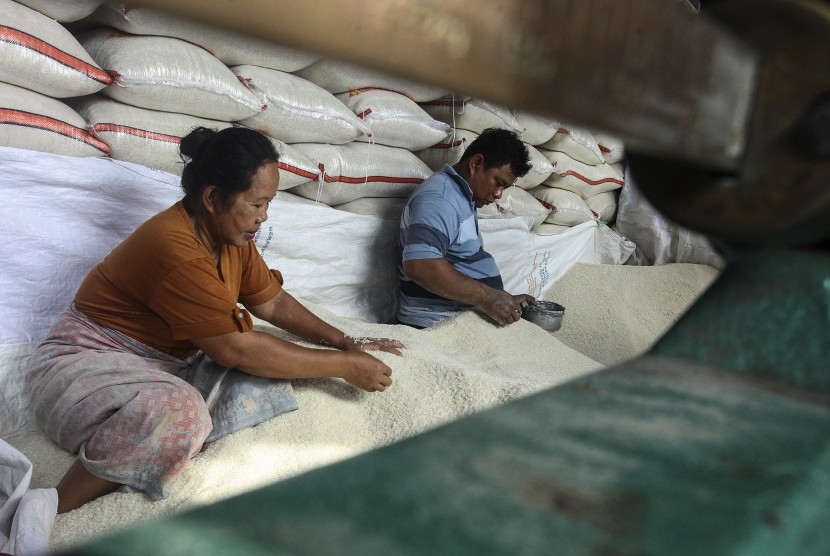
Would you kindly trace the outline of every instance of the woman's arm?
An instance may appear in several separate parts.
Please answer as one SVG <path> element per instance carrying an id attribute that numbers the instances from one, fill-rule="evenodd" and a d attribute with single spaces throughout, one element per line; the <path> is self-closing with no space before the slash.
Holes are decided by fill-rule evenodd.
<path id="1" fill-rule="evenodd" d="M 399 341 L 387 338 L 353 338 L 325 322 L 307 309 L 285 290 L 281 290 L 279 294 L 270 301 L 258 306 L 247 307 L 250 312 L 258 318 L 306 340 L 320 345 L 333 347 L 345 351 L 357 351 L 378 350 L 401 355 L 400 348 L 405 347 Z"/>
<path id="2" fill-rule="evenodd" d="M 221 365 L 236 368 L 249 374 L 272 378 L 301 378 L 334 377 L 342 378 L 350 383 L 367 391 L 382 391 L 391 384 L 391 369 L 377 358 L 363 352 L 307 348 L 279 338 L 267 333 L 253 330 L 246 332 L 235 332 L 192 340 L 194 344 L 212 359 Z"/>

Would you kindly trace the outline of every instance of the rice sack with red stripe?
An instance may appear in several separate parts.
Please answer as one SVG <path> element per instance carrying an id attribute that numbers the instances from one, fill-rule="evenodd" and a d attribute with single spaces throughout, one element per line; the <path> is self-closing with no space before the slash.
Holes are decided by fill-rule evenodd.
<path id="1" fill-rule="evenodd" d="M 292 188 L 291 193 L 332 206 L 345 203 L 365 197 L 408 197 L 415 187 L 432 174 L 431 170 L 412 153 L 406 149 L 363 143 L 354 142 L 344 145 L 314 144 L 297 144 L 291 145 L 316 163 L 322 172 L 318 182 L 311 182 Z"/>
<path id="2" fill-rule="evenodd" d="M 523 129 L 509 109 L 490 102 L 468 97 L 461 97 L 447 96 L 431 101 L 418 104 L 432 117 L 457 129 L 462 129 L 480 133 L 485 129 L 490 128 L 508 129 L 520 135 Z"/>
<path id="3" fill-rule="evenodd" d="M 290 72 L 304 68 L 322 57 L 319 55 L 283 46 L 267 40 L 205 23 L 157 9 L 116 2 L 108 2 L 96 10 L 86 21 L 100 26 L 111 27 L 135 35 L 151 35 L 178 38 L 200 46 L 229 66 L 248 64 Z"/>
<path id="4" fill-rule="evenodd" d="M 82 157 L 87 156 L 107 156 L 110 152 L 110 148 L 106 143 L 95 137 L 87 130 L 87 123 L 84 118 L 69 106 L 61 101 L 21 87 L 0 82 L 0 145 L 56 154 Z"/>
<path id="5" fill-rule="evenodd" d="M 587 205 L 597 216 L 600 221 L 610 224 L 615 221 L 618 207 L 619 193 L 620 189 L 594 195 L 585 199 Z"/>
<path id="6" fill-rule="evenodd" d="M 605 163 L 603 154 L 597 141 L 591 132 L 571 126 L 562 125 L 551 139 L 540 145 L 538 149 L 557 151 L 565 154 L 573 159 L 588 165 L 596 165 Z"/>
<path id="7" fill-rule="evenodd" d="M 533 230 L 545 221 L 550 214 L 551 209 L 538 200 L 529 192 L 517 187 L 510 187 L 504 191 L 501 197 L 494 202 L 477 209 L 477 213 L 480 218 L 504 218 L 523 217 L 528 223 L 531 230 Z"/>
<path id="8" fill-rule="evenodd" d="M 98 64 L 114 77 L 114 83 L 100 92 L 115 100 L 138 107 L 228 122 L 244 119 L 262 110 L 262 102 L 239 81 L 230 69 L 204 49 L 179 39 L 164 37 L 128 35 L 108 29 L 99 29 L 78 35 L 78 40 Z"/>
<path id="9" fill-rule="evenodd" d="M 524 144 L 528 151 L 531 168 L 525 175 L 516 180 L 515 187 L 527 190 L 539 185 L 543 183 L 552 173 L 554 169 L 550 161 L 536 148 L 529 144 Z"/>
<path id="10" fill-rule="evenodd" d="M 542 184 L 574 192 L 584 199 L 597 194 L 621 188 L 624 183 L 624 176 L 611 165 L 604 163 L 595 165 L 591 165 L 575 160 L 563 152 L 544 150 L 540 148 L 540 152 L 553 164 L 553 172 Z"/>
<path id="11" fill-rule="evenodd" d="M 246 126 L 258 130 L 287 143 L 319 143 L 342 144 L 352 141 L 361 136 L 370 135 L 372 131 L 358 117 L 331 93 L 308 81 L 290 73 L 249 65 L 230 68 L 241 83 L 259 98 L 264 110 L 239 122 Z"/>
<path id="12" fill-rule="evenodd" d="M 413 153 L 433 171 L 438 171 L 446 164 L 453 165 L 458 162 L 467 146 L 480 135 L 476 132 L 460 129 L 456 129 L 442 141 L 419 151 Z"/>
<path id="13" fill-rule="evenodd" d="M 218 129 L 229 127 L 229 123 L 182 114 L 156 111 L 137 107 L 118 102 L 102 95 L 95 95 L 72 101 L 71 104 L 88 123 L 90 132 L 110 146 L 112 150 L 111 155 L 113 159 L 136 163 L 181 176 L 183 163 L 179 155 L 179 145 L 182 137 L 195 127 L 200 126 Z"/>
<path id="14" fill-rule="evenodd" d="M 327 58 L 322 58 L 294 74 L 311 82 L 334 94 L 338 94 L 366 88 L 375 89 L 384 89 L 404 94 L 416 102 L 430 101 L 446 95 L 450 92 L 443 88 L 412 81 L 377 70 L 360 65 Z"/>
<path id="15" fill-rule="evenodd" d="M 279 190 L 284 191 L 290 189 L 293 191 L 297 186 L 311 182 L 317 185 L 321 171 L 319 164 L 291 145 L 276 139 L 270 138 L 280 156 L 278 165 L 280 175 Z"/>
<path id="16" fill-rule="evenodd" d="M 512 113 L 521 130 L 521 139 L 526 143 L 533 146 L 541 145 L 551 139 L 558 130 L 561 124 L 557 121 L 551 118 L 521 110 L 513 109 Z"/>
<path id="17" fill-rule="evenodd" d="M 422 150 L 443 140 L 452 132 L 452 127 L 433 118 L 411 99 L 399 93 L 380 89 L 363 89 L 334 95 L 371 129 L 372 137 L 359 137 L 356 141 L 371 142 L 388 146 L 403 148 L 412 151 Z"/>
<path id="18" fill-rule="evenodd" d="M 100 67 L 74 36 L 56 21 L 28 7 L 9 0 L 0 0 L 0 81 L 29 89 L 53 98 L 64 98 L 92 94 L 112 83 L 112 77 Z"/>
<path id="19" fill-rule="evenodd" d="M 218 130 L 232 126 L 229 122 L 200 118 L 188 115 L 150 110 L 127 105 L 99 95 L 93 95 L 71 103 L 89 123 L 89 129 L 97 137 L 109 144 L 112 150 L 112 158 L 144 165 L 180 176 L 184 167 L 179 152 L 180 139 L 196 127 L 201 126 Z M 319 171 L 313 162 L 282 142 L 272 139 L 280 156 L 280 189 L 286 189 L 317 178 Z"/>
<path id="20" fill-rule="evenodd" d="M 574 192 L 545 185 L 541 185 L 528 191 L 533 196 L 537 198 L 550 212 L 545 219 L 546 223 L 568 226 L 575 226 L 591 220 L 596 220 L 597 215 L 592 212 L 584 199 Z"/>
<path id="21" fill-rule="evenodd" d="M 619 163 L 625 159 L 625 151 L 623 142 L 619 139 L 613 136 L 604 133 L 596 132 L 594 134 L 600 149 L 603 155 L 604 161 L 608 164 L 614 164 Z"/>

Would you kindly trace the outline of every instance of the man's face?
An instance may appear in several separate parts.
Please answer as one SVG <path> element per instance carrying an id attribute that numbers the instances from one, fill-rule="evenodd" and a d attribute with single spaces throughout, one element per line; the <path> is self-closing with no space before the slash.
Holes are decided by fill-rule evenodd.
<path id="1" fill-rule="evenodd" d="M 480 208 L 497 200 L 500 199 L 505 189 L 513 185 L 517 178 L 515 173 L 509 164 L 484 170 L 483 159 L 481 164 L 472 164 L 469 184 L 473 192 L 473 197 L 477 208 Z"/>

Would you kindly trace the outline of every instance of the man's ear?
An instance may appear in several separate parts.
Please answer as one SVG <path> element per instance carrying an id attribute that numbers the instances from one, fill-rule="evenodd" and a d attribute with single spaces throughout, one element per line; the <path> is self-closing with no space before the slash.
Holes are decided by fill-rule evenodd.
<path id="1" fill-rule="evenodd" d="M 469 159 L 468 163 L 468 167 L 471 175 L 476 171 L 480 171 L 484 169 L 484 159 L 483 155 L 479 153 L 474 155 Z"/>
<path id="2" fill-rule="evenodd" d="M 202 190 L 201 199 L 204 207 L 207 212 L 211 214 L 218 212 L 219 193 L 217 187 L 213 185 L 208 185 Z"/>

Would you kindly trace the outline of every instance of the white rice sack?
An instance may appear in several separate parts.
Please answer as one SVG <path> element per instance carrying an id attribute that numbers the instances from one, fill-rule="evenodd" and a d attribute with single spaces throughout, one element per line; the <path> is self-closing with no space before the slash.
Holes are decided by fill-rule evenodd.
<path id="1" fill-rule="evenodd" d="M 39 12 L 10 0 L 0 0 L 0 81 L 29 89 L 54 98 L 63 98 L 93 94 L 113 82 L 112 77 L 98 65 L 72 34 L 55 20 Z"/>
<path id="2" fill-rule="evenodd" d="M 447 95 L 448 91 L 442 88 L 415 82 L 360 65 L 329 59 L 321 59 L 295 74 L 314 83 L 332 93 L 341 93 L 363 89 L 384 89 L 404 94 L 416 102 L 426 102 Z"/>
<path id="3" fill-rule="evenodd" d="M 101 95 L 93 95 L 72 102 L 72 106 L 85 118 L 92 133 L 111 147 L 111 155 L 113 159 L 136 163 L 180 176 L 184 165 L 179 154 L 179 145 L 182 137 L 194 128 L 200 126 L 218 129 L 230 127 L 230 123 L 205 119 L 183 114 L 156 111 L 137 107 L 121 103 Z"/>
<path id="4" fill-rule="evenodd" d="M 77 21 L 93 13 L 105 0 L 17 0 L 18 3 L 29 7 L 43 14 L 48 17 L 60 22 L 72 22 Z M 5 13 L 5 7 L 1 10 Z"/>
<path id="5" fill-rule="evenodd" d="M 537 149 L 531 145 L 527 144 L 525 146 L 528 150 L 531 168 L 526 175 L 518 178 L 515 186 L 525 190 L 530 189 L 543 183 L 552 173 L 554 169 L 552 163 Z"/>
<path id="6" fill-rule="evenodd" d="M 188 115 L 149 110 L 121 103 L 100 95 L 73 100 L 72 105 L 86 120 L 92 133 L 111 147 L 111 158 L 136 163 L 177 175 L 181 175 L 184 165 L 179 152 L 180 140 L 193 129 L 200 126 L 218 130 L 233 126 L 228 122 L 206 119 Z M 280 189 L 287 189 L 318 178 L 319 170 L 314 163 L 291 147 L 280 141 L 271 139 L 279 155 Z"/>
<path id="7" fill-rule="evenodd" d="M 610 164 L 616 164 L 622 161 L 624 158 L 625 153 L 624 146 L 621 140 L 606 134 L 597 132 L 594 132 L 594 136 L 602 153 L 605 163 Z"/>
<path id="8" fill-rule="evenodd" d="M 321 205 L 313 200 L 304 198 L 289 191 L 280 191 L 276 197 L 279 201 L 292 204 L 309 205 Z"/>
<path id="9" fill-rule="evenodd" d="M 369 141 L 384 145 L 403 148 L 412 151 L 422 150 L 443 140 L 452 132 L 452 127 L 445 123 L 435 120 L 410 98 L 399 93 L 377 89 L 339 93 L 335 96 L 372 130 L 372 137 L 359 137 L 357 141 Z"/>
<path id="10" fill-rule="evenodd" d="M 561 126 L 559 122 L 550 118 L 544 117 L 520 110 L 513 110 L 512 112 L 521 130 L 521 137 L 524 142 L 531 145 L 536 146 L 543 144 L 551 139 Z"/>
<path id="11" fill-rule="evenodd" d="M 341 144 L 350 142 L 361 136 L 371 134 L 371 129 L 330 92 L 296 75 L 276 70 L 247 65 L 230 68 L 240 81 L 259 97 L 265 108 L 260 112 L 239 122 L 246 126 L 260 130 L 275 138 L 290 143 L 318 143 Z"/>
<path id="12" fill-rule="evenodd" d="M 99 29 L 78 35 L 78 39 L 97 63 L 115 77 L 115 82 L 101 92 L 118 101 L 147 109 L 186 114 L 214 120 L 227 121 L 243 120 L 257 113 L 263 108 L 260 100 L 239 81 L 230 69 L 204 49 L 179 39 L 164 37 L 126 35 L 109 29 Z"/>
<path id="13" fill-rule="evenodd" d="M 315 144 L 308 143 L 292 145 L 299 151 L 320 165 L 322 176 L 319 182 L 303 184 L 292 189 L 292 193 L 332 206 L 341 204 L 365 197 L 408 197 L 415 187 L 432 174 L 429 168 L 412 153 L 404 149 L 379 145 L 353 142 L 345 145 Z"/>
<path id="14" fill-rule="evenodd" d="M 81 115 L 59 100 L 10 84 L 0 82 L 0 145 L 56 154 L 74 156 L 105 156 L 109 154 L 110 147 L 87 131 L 87 123 Z"/>
<path id="15" fill-rule="evenodd" d="M 480 218 L 501 218 L 524 217 L 528 220 L 531 230 L 541 224 L 549 216 L 551 209 L 547 207 L 527 191 L 517 187 L 511 187 L 504 190 L 501 198 L 490 204 L 477 209 Z"/>
<path id="16" fill-rule="evenodd" d="M 608 223 L 615 221 L 618 204 L 619 190 L 614 190 L 594 195 L 585 199 L 587 205 L 597 216 L 599 220 Z"/>
<path id="17" fill-rule="evenodd" d="M 453 165 L 458 162 L 469 144 L 477 138 L 479 134 L 475 132 L 460 129 L 456 129 L 451 135 L 441 142 L 425 149 L 414 153 L 423 162 L 433 171 L 438 171 L 446 164 Z"/>
<path id="18" fill-rule="evenodd" d="M 529 193 L 544 204 L 551 211 L 544 222 L 568 226 L 574 226 L 591 220 L 595 220 L 596 216 L 580 196 L 571 191 L 543 185 L 530 189 Z"/>
<path id="19" fill-rule="evenodd" d="M 279 171 L 280 175 L 279 190 L 283 191 L 297 186 L 312 181 L 316 184 L 320 175 L 320 170 L 317 163 L 292 146 L 274 138 L 270 138 L 275 147 L 279 155 Z"/>
<path id="20" fill-rule="evenodd" d="M 178 38 L 200 46 L 229 66 L 250 64 L 290 72 L 304 68 L 320 58 L 320 55 L 313 54 L 279 45 L 269 41 L 222 28 L 151 8 L 129 5 L 121 3 L 107 3 L 94 12 L 88 21 L 101 26 L 109 26 L 134 35 L 153 35 Z"/>
<path id="21" fill-rule="evenodd" d="M 387 198 L 373 197 L 367 197 L 334 206 L 337 210 L 343 210 L 351 213 L 397 220 L 400 219 L 405 205 L 408 199 L 404 197 L 400 198 L 386 197 Z"/>
<path id="22" fill-rule="evenodd" d="M 570 126 L 560 128 L 551 139 L 539 146 L 540 149 L 558 151 L 566 154 L 570 157 L 585 164 L 592 165 L 602 164 L 605 162 L 603 154 L 595 138 L 590 132 Z"/>
<path id="23" fill-rule="evenodd" d="M 624 182 L 623 175 L 609 164 L 589 165 L 576 160 L 564 153 L 557 151 L 544 150 L 540 148 L 540 152 L 551 162 L 554 168 L 553 172 L 542 184 L 572 191 L 585 198 L 604 192 L 620 188 Z"/>
<path id="24" fill-rule="evenodd" d="M 469 130 L 480 134 L 484 129 L 491 128 L 507 129 L 521 134 L 521 127 L 510 110 L 486 101 L 468 98 L 462 99 L 450 96 L 419 104 L 432 118 L 446 123 L 457 129 Z"/>
<path id="25" fill-rule="evenodd" d="M 553 224 L 548 222 L 544 222 L 532 231 L 538 235 L 555 235 L 563 232 L 568 230 L 572 228 L 572 226 L 569 226 L 557 224 Z"/>

